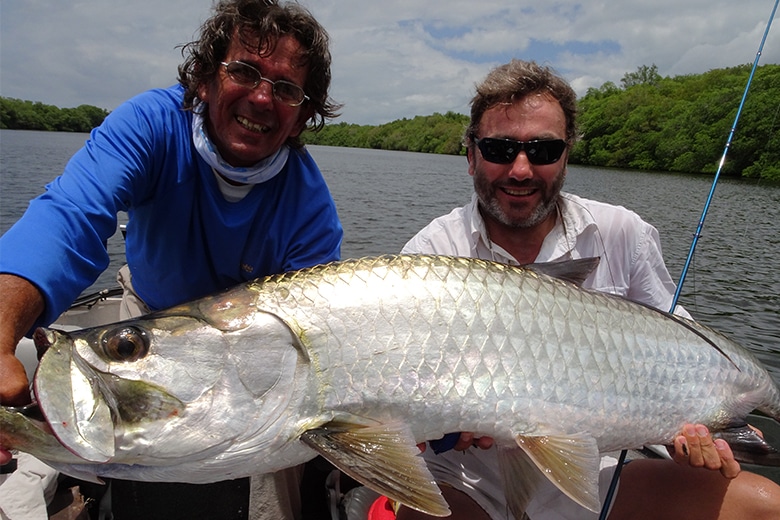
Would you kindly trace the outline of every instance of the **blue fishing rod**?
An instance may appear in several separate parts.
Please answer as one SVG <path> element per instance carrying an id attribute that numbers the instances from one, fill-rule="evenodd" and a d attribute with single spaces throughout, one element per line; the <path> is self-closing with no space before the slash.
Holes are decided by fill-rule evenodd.
<path id="1" fill-rule="evenodd" d="M 774 6 L 770 15 L 761 41 L 733 123 L 730 130 L 726 143 L 696 230 L 693 236 L 692 242 L 671 304 L 669 312 L 673 312 L 677 305 L 687 273 L 692 262 L 696 246 L 701 235 L 705 219 L 712 201 L 717 183 L 733 139 L 734 134 L 756 70 L 773 20 L 780 0 L 775 0 Z M 616 468 L 614 473 L 599 516 L 599 520 L 605 520 L 609 511 L 617 485 L 622 467 L 627 455 L 627 450 L 623 450 L 620 454 Z"/>

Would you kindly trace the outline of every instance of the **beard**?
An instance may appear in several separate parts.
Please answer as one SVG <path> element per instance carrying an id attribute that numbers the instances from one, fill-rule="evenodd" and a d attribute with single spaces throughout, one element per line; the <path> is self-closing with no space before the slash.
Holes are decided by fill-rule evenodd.
<path id="1" fill-rule="evenodd" d="M 474 188 L 478 198 L 480 207 L 487 216 L 510 228 L 523 229 L 535 227 L 546 220 L 555 209 L 565 180 L 566 170 L 564 166 L 556 176 L 552 183 L 548 185 L 542 181 L 534 179 L 522 182 L 509 181 L 500 183 L 490 183 L 478 170 L 473 176 Z M 496 196 L 496 192 L 503 187 L 519 189 L 526 189 L 531 188 L 539 190 L 541 194 L 541 202 L 525 217 L 512 217 L 501 206 Z"/>

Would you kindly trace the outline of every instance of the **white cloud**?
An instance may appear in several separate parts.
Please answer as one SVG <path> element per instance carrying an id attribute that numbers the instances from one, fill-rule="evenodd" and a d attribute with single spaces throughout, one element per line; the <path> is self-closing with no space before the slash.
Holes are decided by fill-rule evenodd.
<path id="1" fill-rule="evenodd" d="M 361 124 L 378 124 L 405 117 L 450 111 L 465 112 L 475 84 L 494 66 L 513 57 L 547 62 L 567 78 L 580 94 L 609 80 L 618 84 L 622 76 L 642 65 L 656 64 L 662 76 L 695 73 L 753 62 L 773 4 L 770 0 L 729 1 L 725 0 L 621 0 L 583 1 L 561 0 L 545 3 L 526 1 L 400 0 L 301 0 L 330 32 L 333 43 L 333 98 L 345 104 L 341 120 Z M 90 104 L 112 109 L 124 100 L 144 90 L 174 84 L 181 55 L 176 46 L 189 41 L 210 12 L 211 0 L 81 0 L 67 3 L 60 0 L 4 0 L 0 6 L 0 95 L 33 100 L 64 107 Z M 760 63 L 780 63 L 780 27 L 772 27 Z"/>

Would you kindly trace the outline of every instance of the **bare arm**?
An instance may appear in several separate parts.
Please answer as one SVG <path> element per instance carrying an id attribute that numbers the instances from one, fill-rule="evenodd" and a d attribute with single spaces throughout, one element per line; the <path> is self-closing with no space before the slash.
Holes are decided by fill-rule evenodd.
<path id="1" fill-rule="evenodd" d="M 30 402 L 29 385 L 24 367 L 15 354 L 17 344 L 43 311 L 45 306 L 43 297 L 36 287 L 25 279 L 12 275 L 0 274 L 0 334 L 0 404 L 7 405 L 21 405 Z M 0 447 L 0 465 L 10 460 L 10 453 Z"/>

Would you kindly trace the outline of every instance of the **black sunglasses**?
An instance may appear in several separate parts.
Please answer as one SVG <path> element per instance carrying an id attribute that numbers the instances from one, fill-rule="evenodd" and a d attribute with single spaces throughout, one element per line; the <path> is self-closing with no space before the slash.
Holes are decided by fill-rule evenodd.
<path id="1" fill-rule="evenodd" d="M 484 159 L 489 162 L 500 164 L 509 164 L 513 162 L 521 151 L 524 151 L 530 163 L 536 165 L 549 165 L 558 161 L 566 148 L 566 142 L 560 139 L 548 140 L 519 141 L 495 138 L 483 138 L 475 141 Z"/>

